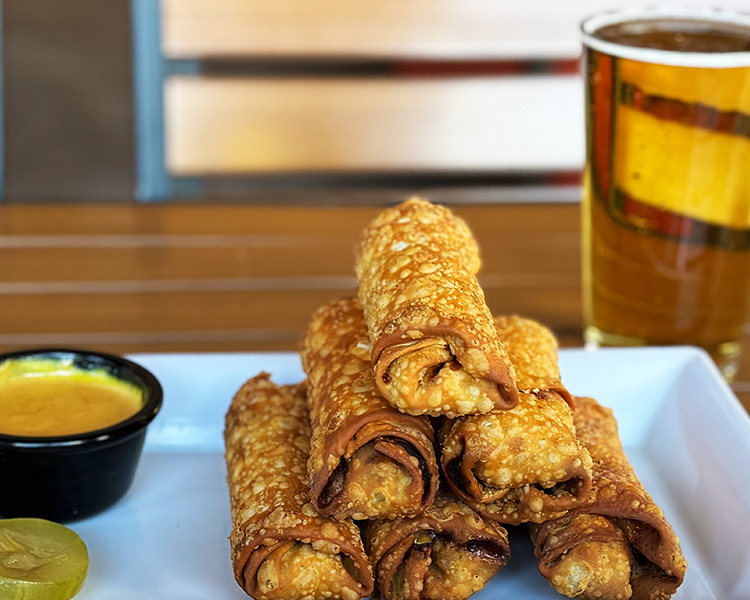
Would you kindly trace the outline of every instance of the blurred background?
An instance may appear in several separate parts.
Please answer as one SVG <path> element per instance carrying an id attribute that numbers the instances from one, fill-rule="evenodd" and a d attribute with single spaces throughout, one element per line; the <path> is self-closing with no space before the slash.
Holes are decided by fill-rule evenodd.
<path id="1" fill-rule="evenodd" d="M 421 189 L 427 186 L 492 186 L 497 200 L 509 186 L 515 190 L 554 184 L 528 194 L 535 198 L 577 201 L 577 180 L 583 161 L 582 92 L 578 74 L 579 43 L 578 24 L 587 14 L 624 4 L 607 0 L 496 2 L 488 0 L 416 0 L 407 4 L 393 0 L 369 3 L 340 0 L 107 0 L 2 0 L 2 196 L 6 202 L 76 200 L 99 202 L 237 198 L 258 201 L 331 201 L 328 193 L 308 195 L 311 190 L 384 187 L 396 184 Z M 725 7 L 746 8 L 747 0 L 724 0 Z M 359 201 L 377 201 L 377 194 L 361 194 Z"/>
<path id="2" fill-rule="evenodd" d="M 360 231 L 383 207 L 416 193 L 452 206 L 473 228 L 483 252 L 481 279 L 492 312 L 525 314 L 552 327 L 565 347 L 582 345 L 581 316 L 579 181 L 584 158 L 584 123 L 578 23 L 587 15 L 624 4 L 609 0 L 498 2 L 494 0 L 428 0 L 363 2 L 347 0 L 2 0 L 2 86 L 0 154 L 0 349 L 59 344 L 118 352 L 293 350 L 314 309 L 334 297 L 356 292 L 352 254 Z M 734 386 L 750 394 L 750 358 Z M 748 0 L 723 0 L 721 7 L 748 9 Z M 701 0 L 660 3 L 703 5 Z"/>

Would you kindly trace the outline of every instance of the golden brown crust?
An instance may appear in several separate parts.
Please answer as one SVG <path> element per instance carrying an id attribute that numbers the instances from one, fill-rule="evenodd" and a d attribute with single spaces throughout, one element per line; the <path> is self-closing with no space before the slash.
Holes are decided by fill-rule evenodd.
<path id="1" fill-rule="evenodd" d="M 373 521 L 366 524 L 363 531 L 379 590 L 385 600 L 419 600 L 426 598 L 445 600 L 463 600 L 483 587 L 506 563 L 510 555 L 507 533 L 500 525 L 483 519 L 474 511 L 447 492 L 439 492 L 433 505 L 422 515 L 415 517 Z"/>
<path id="2" fill-rule="evenodd" d="M 359 298 L 363 306 L 372 346 L 372 360 L 375 367 L 376 383 L 383 396 L 401 410 L 413 414 L 445 415 L 451 417 L 463 414 L 485 413 L 494 408 L 510 408 L 518 402 L 514 370 L 494 327 L 482 290 L 475 277 L 480 263 L 477 245 L 467 225 L 446 208 L 415 198 L 383 211 L 364 231 L 358 248 L 356 270 L 359 281 Z"/>
<path id="3" fill-rule="evenodd" d="M 227 471 L 233 528 L 230 537 L 235 578 L 246 592 L 258 600 L 270 600 L 288 595 L 285 589 L 276 587 L 272 590 L 259 585 L 257 576 L 266 558 L 277 559 L 276 553 L 293 541 L 306 546 L 304 560 L 317 556 L 326 563 L 336 559 L 345 568 L 323 580 L 306 582 L 334 592 L 330 597 L 350 600 L 371 594 L 374 583 L 358 529 L 351 520 L 341 521 L 319 515 L 311 505 L 306 474 L 306 464 L 309 454 L 310 427 L 303 385 L 277 387 L 265 372 L 245 383 L 234 398 L 226 416 L 225 437 Z"/>
<path id="4" fill-rule="evenodd" d="M 311 455 L 308 466 L 313 504 L 319 512 L 341 518 L 352 515 L 356 519 L 393 517 L 421 513 L 433 501 L 438 484 L 438 470 L 432 426 L 427 418 L 403 414 L 382 398 L 376 388 L 369 352 L 369 341 L 361 307 L 356 299 L 348 298 L 331 302 L 316 312 L 303 339 L 301 351 L 303 366 L 308 376 L 308 399 L 312 421 Z"/>
<path id="5" fill-rule="evenodd" d="M 554 391 L 566 400 L 569 405 L 573 405 L 572 397 L 561 381 L 558 359 L 558 342 L 553 332 L 547 327 L 535 320 L 517 315 L 501 315 L 494 318 L 494 325 L 516 370 L 518 392 L 533 392 L 537 390 Z"/>
<path id="6" fill-rule="evenodd" d="M 579 437 L 588 449 L 594 461 L 592 489 L 587 502 L 561 518 L 552 520 L 532 528 L 532 537 L 539 562 L 539 570 L 548 579 L 554 575 L 553 568 L 561 556 L 577 545 L 591 541 L 608 541 L 617 537 L 624 538 L 632 548 L 636 549 L 631 558 L 632 571 L 630 582 L 633 600 L 662 600 L 670 597 L 682 583 L 686 567 L 677 536 L 636 476 L 623 450 L 612 411 L 589 398 L 574 398 L 575 404 L 574 418 Z M 607 523 L 594 526 L 590 514 L 605 518 Z"/>
<path id="7" fill-rule="evenodd" d="M 602 600 L 626 600 L 632 597 L 632 588 L 630 584 L 631 572 L 631 553 L 629 545 L 618 529 L 610 525 L 620 536 L 605 541 L 591 540 L 576 545 L 562 555 L 552 568 L 548 579 L 555 589 L 564 596 Z M 597 524 L 593 515 L 579 515 L 580 524 L 570 529 L 583 528 L 590 530 L 607 529 Z"/>
<path id="8" fill-rule="evenodd" d="M 544 521 L 562 514 L 587 498 L 591 484 L 591 458 L 576 436 L 571 408 L 566 400 L 570 395 L 561 383 L 557 357 L 557 343 L 551 331 L 535 321 L 516 316 L 495 319 L 501 338 L 516 369 L 520 395 L 519 405 L 510 410 L 462 417 L 446 424 L 441 432 L 443 450 L 441 460 L 447 481 L 456 494 L 486 518 L 509 524 Z"/>

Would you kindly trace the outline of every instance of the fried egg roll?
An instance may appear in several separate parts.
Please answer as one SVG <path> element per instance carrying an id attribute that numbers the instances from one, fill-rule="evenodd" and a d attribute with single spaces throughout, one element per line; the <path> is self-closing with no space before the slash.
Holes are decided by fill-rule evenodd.
<path id="1" fill-rule="evenodd" d="M 308 400 L 312 424 L 311 454 L 308 464 L 312 502 L 318 512 L 340 518 L 351 516 L 356 519 L 383 518 L 419 514 L 433 502 L 439 481 L 433 428 L 427 417 L 403 414 L 382 398 L 376 387 L 370 356 L 370 346 L 361 306 L 355 297 L 333 301 L 317 311 L 304 336 L 301 351 L 303 367 L 308 377 Z"/>
<path id="2" fill-rule="evenodd" d="M 236 394 L 226 416 L 225 433 L 227 472 L 233 529 L 230 535 L 231 553 L 235 577 L 240 587 L 257 600 L 301 600 L 322 598 L 353 600 L 368 596 L 374 588 L 373 577 L 358 528 L 351 519 L 340 521 L 320 515 L 311 504 L 306 478 L 306 463 L 309 455 L 310 429 L 304 386 L 276 386 L 265 372 L 246 382 Z"/>
<path id="3" fill-rule="evenodd" d="M 379 591 L 385 600 L 463 600 L 481 589 L 508 561 L 510 554 L 507 531 L 499 524 L 482 519 L 476 512 L 450 494 L 440 491 L 432 506 L 421 516 L 368 522 L 363 529 L 367 548 L 373 567 Z"/>
<path id="4" fill-rule="evenodd" d="M 495 320 L 498 332 L 516 369 L 520 400 L 518 405 L 510 410 L 497 410 L 485 415 L 465 416 L 445 424 L 441 432 L 443 450 L 441 459 L 447 481 L 456 494 L 486 518 L 509 524 L 544 521 L 561 514 L 587 498 L 591 485 L 592 458 L 577 438 L 572 415 L 570 394 L 561 382 L 557 356 L 557 342 L 552 332 L 536 321 L 517 316 L 503 316 Z"/>
<path id="5" fill-rule="evenodd" d="M 575 398 L 574 418 L 579 437 L 588 449 L 593 459 L 593 485 L 587 502 L 562 517 L 530 527 L 540 572 L 562 595 L 589 600 L 663 600 L 670 597 L 683 581 L 686 565 L 677 536 L 636 476 L 623 450 L 617 431 L 617 424 L 611 410 L 600 405 L 592 398 Z"/>
<path id="6" fill-rule="evenodd" d="M 415 198 L 383 211 L 363 232 L 357 252 L 356 271 L 359 282 L 359 298 L 363 306 L 370 337 L 377 386 L 383 396 L 403 413 L 454 416 L 511 408 L 518 402 L 514 369 L 495 329 L 483 292 L 476 279 L 480 263 L 478 246 L 466 223 L 446 208 Z"/>

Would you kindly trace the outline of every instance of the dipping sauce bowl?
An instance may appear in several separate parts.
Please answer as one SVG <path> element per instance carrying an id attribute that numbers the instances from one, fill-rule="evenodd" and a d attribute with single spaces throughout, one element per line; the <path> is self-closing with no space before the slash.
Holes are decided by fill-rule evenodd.
<path id="1" fill-rule="evenodd" d="M 163 392 L 158 380 L 145 368 L 125 358 L 100 352 L 57 348 L 22 351 L 0 354 L 0 517 L 37 517 L 62 522 L 85 518 L 108 508 L 120 499 L 131 486 L 141 454 L 147 427 L 161 409 Z M 107 411 L 116 400 L 132 403 L 132 410 Z M 91 421 L 87 418 L 102 408 L 104 413 L 111 412 L 103 421 Z M 18 406 L 27 406 L 34 416 L 31 420 L 16 414 Z M 51 399 L 48 407 L 38 401 L 42 397 Z M 16 421 L 27 423 L 14 431 Z M 12 402 L 20 397 L 21 401 L 9 408 Z"/>

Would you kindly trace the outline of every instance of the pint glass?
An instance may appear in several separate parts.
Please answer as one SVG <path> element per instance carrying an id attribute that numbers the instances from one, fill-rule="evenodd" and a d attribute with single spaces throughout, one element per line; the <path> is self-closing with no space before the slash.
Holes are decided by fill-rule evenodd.
<path id="1" fill-rule="evenodd" d="M 697 345 L 706 349 L 729 380 L 735 373 L 750 296 L 750 16 L 709 9 L 662 8 L 626 10 L 594 16 L 583 23 L 587 143 L 587 159 L 584 174 L 583 225 L 584 320 L 587 345 Z"/>

